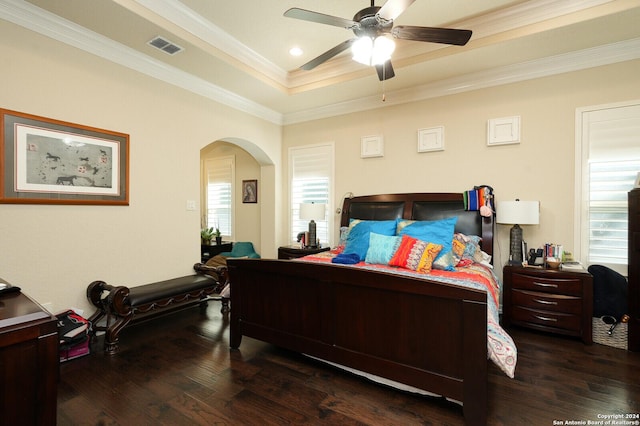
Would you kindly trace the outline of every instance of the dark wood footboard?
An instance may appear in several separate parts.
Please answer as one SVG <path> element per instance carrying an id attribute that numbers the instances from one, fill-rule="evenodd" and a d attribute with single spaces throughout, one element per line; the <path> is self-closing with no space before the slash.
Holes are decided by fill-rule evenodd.
<path id="1" fill-rule="evenodd" d="M 486 294 L 481 291 L 419 280 L 409 277 L 330 264 L 316 264 L 296 261 L 276 260 L 228 259 L 229 276 L 232 284 L 230 336 L 232 348 L 239 348 L 243 335 L 432 392 L 462 402 L 466 424 L 485 424 L 487 415 L 487 317 Z"/>

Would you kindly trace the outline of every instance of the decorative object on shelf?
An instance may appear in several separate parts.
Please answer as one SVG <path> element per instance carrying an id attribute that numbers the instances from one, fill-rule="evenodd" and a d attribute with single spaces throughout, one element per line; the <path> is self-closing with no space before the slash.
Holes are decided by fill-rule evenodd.
<path id="1" fill-rule="evenodd" d="M 493 205 L 493 188 L 488 185 L 478 185 L 471 190 L 463 192 L 463 199 L 465 207 L 465 210 L 472 211 L 479 211 L 481 216 L 486 217 L 492 216 L 494 212 L 492 205 Z"/>
<path id="2" fill-rule="evenodd" d="M 243 194 L 242 203 L 257 203 L 258 198 L 257 185 L 258 185 L 257 180 L 242 180 L 242 187 Z"/>
<path id="3" fill-rule="evenodd" d="M 547 258 L 546 263 L 547 267 L 551 269 L 559 269 L 560 265 L 561 265 L 561 261 L 555 258 Z"/>
<path id="4" fill-rule="evenodd" d="M 216 240 L 216 245 L 221 245 L 222 243 L 222 239 L 221 232 L 218 227 L 216 227 L 214 232 L 215 242 Z"/>
<path id="5" fill-rule="evenodd" d="M 520 265 L 524 262 L 523 237 L 522 228 L 518 225 L 535 225 L 539 224 L 539 201 L 521 201 L 518 198 L 514 201 L 506 201 L 498 202 L 496 217 L 497 224 L 508 224 L 515 225 L 511 228 L 510 235 L 510 257 L 509 264 L 514 265 Z"/>
<path id="6" fill-rule="evenodd" d="M 0 180 L 5 182 L 0 188 L 0 203 L 37 204 L 129 205 L 128 165 L 129 161 L 129 134 L 99 129 L 9 110 L 0 109 L 0 122 L 4 123 L 1 136 L 0 169 L 2 176 Z"/>
<path id="7" fill-rule="evenodd" d="M 302 203 L 300 206 L 300 218 L 304 220 L 310 220 L 308 229 L 309 235 L 308 240 L 305 240 L 305 246 L 313 248 L 318 247 L 316 232 L 316 224 L 315 220 L 324 220 L 325 216 L 326 204 L 316 203 Z"/>

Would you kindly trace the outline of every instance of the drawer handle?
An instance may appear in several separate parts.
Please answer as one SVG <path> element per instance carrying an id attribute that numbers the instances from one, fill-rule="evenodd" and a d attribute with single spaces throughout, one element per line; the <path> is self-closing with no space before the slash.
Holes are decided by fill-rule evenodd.
<path id="1" fill-rule="evenodd" d="M 543 283 L 537 282 L 534 281 L 533 284 L 537 286 L 543 287 L 547 287 L 558 288 L 558 285 L 556 284 Z"/>
<path id="2" fill-rule="evenodd" d="M 549 301 L 538 299 L 533 299 L 533 301 L 541 304 L 550 305 L 556 305 L 559 304 L 555 301 Z"/>
<path id="3" fill-rule="evenodd" d="M 537 315 L 535 315 L 533 316 L 543 321 L 546 321 L 557 322 L 557 319 L 555 318 L 545 317 Z"/>

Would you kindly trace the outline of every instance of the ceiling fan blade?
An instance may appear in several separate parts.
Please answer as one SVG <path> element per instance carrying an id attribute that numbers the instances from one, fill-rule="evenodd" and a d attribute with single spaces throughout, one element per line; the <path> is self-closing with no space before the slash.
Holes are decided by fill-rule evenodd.
<path id="1" fill-rule="evenodd" d="M 415 0 L 388 0 L 380 9 L 377 15 L 386 20 L 394 20 L 408 8 Z"/>
<path id="2" fill-rule="evenodd" d="M 291 8 L 284 13 L 284 16 L 297 19 L 318 23 L 335 26 L 347 29 L 352 29 L 360 25 L 356 22 L 351 20 L 333 16 L 298 8 Z"/>
<path id="3" fill-rule="evenodd" d="M 447 28 L 417 27 L 419 26 L 396 26 L 390 31 L 394 38 L 409 40 L 457 45 L 464 46 L 469 40 L 472 34 L 472 30 L 467 30 Z"/>
<path id="4" fill-rule="evenodd" d="M 308 62 L 300 67 L 301 69 L 306 70 L 310 70 L 314 68 L 323 63 L 329 59 L 348 49 L 358 38 L 354 38 L 345 41 L 341 43 L 329 50 Z"/>
<path id="5" fill-rule="evenodd" d="M 388 60 L 382 65 L 377 65 L 375 66 L 378 76 L 379 80 L 382 81 L 390 79 L 394 77 L 395 73 L 392 65 L 390 60 Z"/>

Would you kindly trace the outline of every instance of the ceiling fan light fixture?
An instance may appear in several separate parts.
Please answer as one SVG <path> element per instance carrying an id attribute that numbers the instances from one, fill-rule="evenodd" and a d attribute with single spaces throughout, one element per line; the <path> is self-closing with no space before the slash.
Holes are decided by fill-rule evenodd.
<path id="1" fill-rule="evenodd" d="M 389 38 L 385 36 L 378 36 L 374 41 L 371 63 L 373 65 L 382 65 L 391 58 L 391 55 L 395 49 L 395 42 Z"/>
<path id="2" fill-rule="evenodd" d="M 363 36 L 352 44 L 352 59 L 367 66 L 376 65 L 381 65 L 391 58 L 391 55 L 395 49 L 395 45 L 394 41 L 384 36 L 378 36 L 375 40 L 371 37 L 367 36 Z"/>

